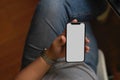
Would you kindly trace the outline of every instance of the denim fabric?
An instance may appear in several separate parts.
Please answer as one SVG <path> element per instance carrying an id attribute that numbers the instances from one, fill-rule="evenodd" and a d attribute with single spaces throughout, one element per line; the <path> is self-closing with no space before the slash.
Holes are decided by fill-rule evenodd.
<path id="1" fill-rule="evenodd" d="M 66 28 L 66 24 L 72 20 L 72 19 L 76 18 L 80 21 L 84 22 L 86 25 L 86 35 L 90 40 L 91 41 L 89 45 L 91 49 L 90 48 L 90 52 L 85 56 L 85 63 L 89 65 L 94 71 L 96 71 L 96 67 L 98 59 L 97 59 L 98 57 L 97 52 L 98 54 L 98 50 L 97 46 L 96 41 L 91 30 L 91 26 L 89 22 L 90 19 L 93 18 L 99 14 L 105 9 L 105 5 L 102 0 L 40 0 L 39 2 L 36 10 L 32 20 L 30 30 L 27 37 L 26 43 L 24 48 L 24 52 L 22 62 L 22 68 L 23 68 L 33 61 L 38 57 L 39 57 L 41 52 L 44 48 L 48 48 L 56 37 L 62 33 L 65 29 Z M 102 4 L 97 4 L 100 3 Z"/>

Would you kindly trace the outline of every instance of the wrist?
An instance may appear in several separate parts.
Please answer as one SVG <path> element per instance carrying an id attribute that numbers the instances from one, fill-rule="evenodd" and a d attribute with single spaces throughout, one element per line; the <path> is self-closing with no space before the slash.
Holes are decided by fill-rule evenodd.
<path id="1" fill-rule="evenodd" d="M 42 58 L 47 64 L 52 65 L 56 62 L 56 61 L 57 60 L 52 57 L 47 49 L 44 49 L 42 52 L 41 56 Z"/>

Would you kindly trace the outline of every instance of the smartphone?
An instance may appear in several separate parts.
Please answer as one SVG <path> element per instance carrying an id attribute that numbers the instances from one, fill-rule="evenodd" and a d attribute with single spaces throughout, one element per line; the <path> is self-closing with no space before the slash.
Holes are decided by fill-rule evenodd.
<path id="1" fill-rule="evenodd" d="M 120 16 L 120 0 L 107 0 L 108 2 L 116 13 Z"/>
<path id="2" fill-rule="evenodd" d="M 85 24 L 83 23 L 69 23 L 67 24 L 66 39 L 67 39 L 66 42 L 66 61 L 69 62 L 79 62 L 84 61 L 85 46 Z"/>

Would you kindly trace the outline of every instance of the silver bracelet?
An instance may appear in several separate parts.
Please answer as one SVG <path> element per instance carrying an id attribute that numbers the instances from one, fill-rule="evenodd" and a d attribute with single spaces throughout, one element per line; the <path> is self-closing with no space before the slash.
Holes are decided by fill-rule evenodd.
<path id="1" fill-rule="evenodd" d="M 53 60 L 48 57 L 45 52 L 46 52 L 47 49 L 46 48 L 42 51 L 41 56 L 44 60 L 45 60 L 47 64 L 52 65 L 57 62 L 55 61 L 57 60 Z"/>

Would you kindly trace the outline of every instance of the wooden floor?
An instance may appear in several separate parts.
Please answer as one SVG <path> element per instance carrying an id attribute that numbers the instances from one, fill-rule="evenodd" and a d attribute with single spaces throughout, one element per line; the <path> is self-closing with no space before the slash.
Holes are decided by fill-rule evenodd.
<path id="1" fill-rule="evenodd" d="M 14 76 L 18 73 L 20 66 L 21 59 L 23 50 L 24 42 L 29 28 L 30 22 L 32 18 L 33 13 L 37 4 L 38 0 L 0 0 L 0 80 L 13 80 Z M 119 59 L 120 54 L 118 53 L 120 53 L 119 49 L 120 49 L 120 28 L 120 19 L 112 12 L 111 12 L 107 20 L 104 24 L 100 24 L 96 22 L 92 24 L 95 26 L 97 26 L 98 27 L 93 27 L 94 32 L 98 42 L 99 46 L 104 52 L 106 57 L 108 71 L 110 75 L 111 74 L 120 75 L 115 73 L 120 71 L 120 57 Z M 114 80 L 120 80 L 118 78 Z"/>
<path id="2" fill-rule="evenodd" d="M 37 3 L 39 1 L 37 0 L 0 0 L 0 80 L 13 80 L 14 75 L 15 76 L 19 69 L 21 57 L 22 55 L 23 47 L 26 35 L 28 31 L 31 19 Z"/>

